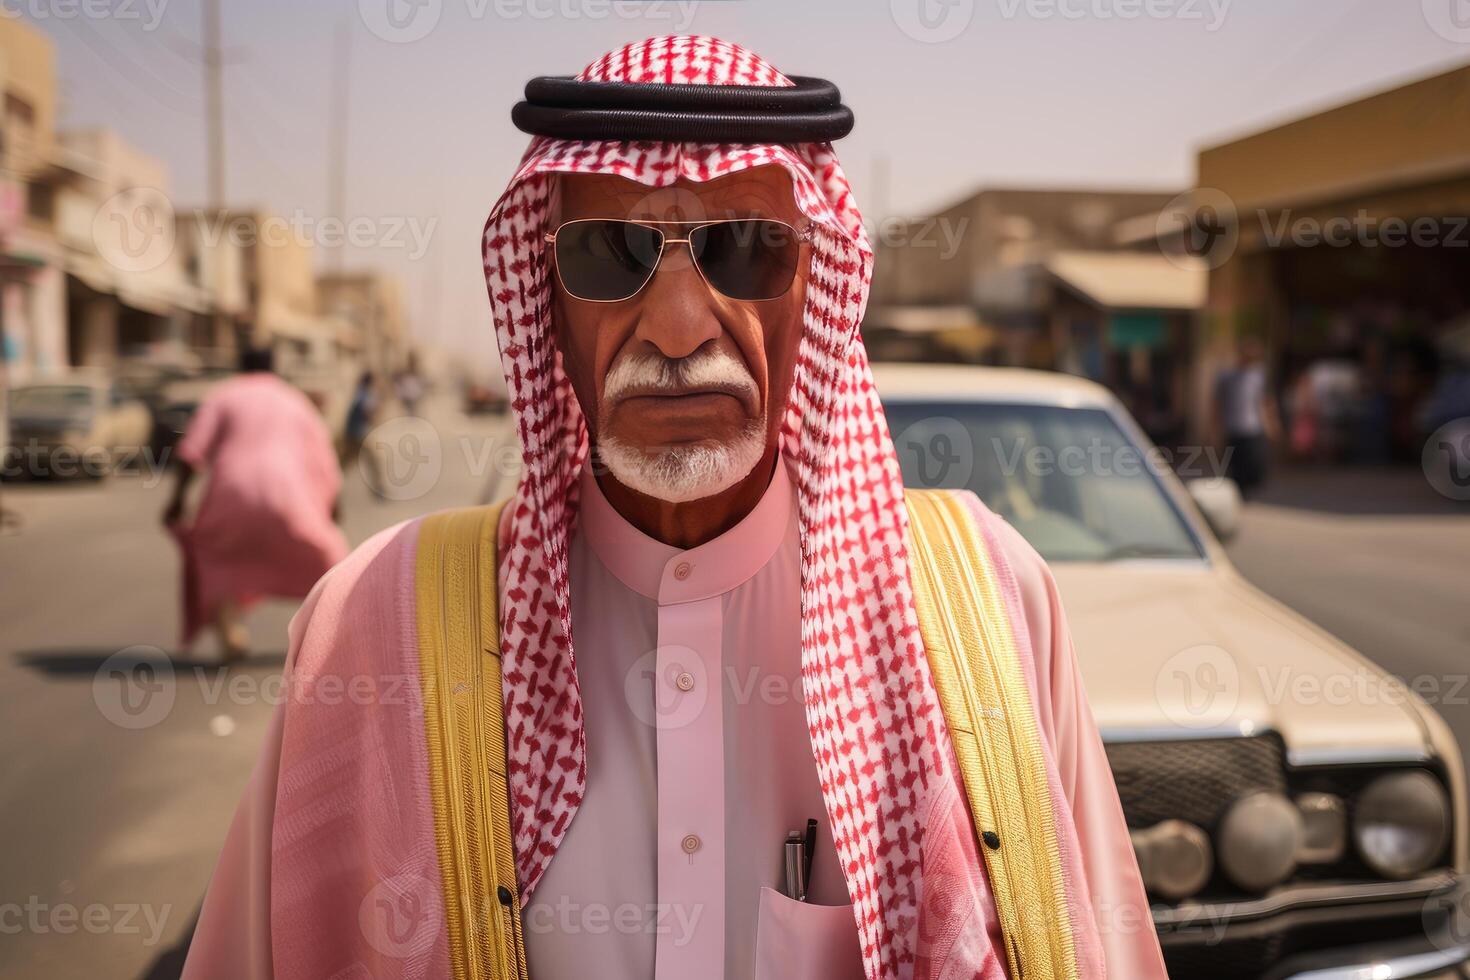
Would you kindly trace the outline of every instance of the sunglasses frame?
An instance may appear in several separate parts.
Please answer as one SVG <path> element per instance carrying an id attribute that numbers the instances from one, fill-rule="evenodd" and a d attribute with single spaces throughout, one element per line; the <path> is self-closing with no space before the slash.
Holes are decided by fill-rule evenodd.
<path id="1" fill-rule="evenodd" d="M 777 295 L 760 299 L 743 299 L 730 296 L 719 289 L 710 281 L 693 250 L 691 236 L 699 229 L 728 224 L 762 222 L 779 225 L 789 230 L 800 248 L 811 243 L 814 238 L 815 224 L 809 224 L 800 229 L 783 220 L 771 218 L 752 217 L 697 221 L 645 220 L 608 218 L 582 218 L 565 221 L 552 232 L 544 234 L 543 241 L 551 247 L 550 253 L 555 260 L 555 238 L 568 226 L 595 222 L 642 226 L 658 232 L 664 236 L 657 258 L 646 277 L 633 293 L 619 299 L 592 299 L 579 296 L 568 287 L 562 275 L 559 261 L 554 261 L 557 279 L 566 295 L 580 302 L 605 304 L 625 302 L 634 298 L 645 289 L 657 273 L 669 245 L 684 245 L 689 248 L 691 263 L 708 289 L 719 295 L 735 302 L 767 302 L 785 297 L 795 282 L 798 269 L 793 270 L 791 282 Z M 688 229 L 683 238 L 669 238 L 660 226 L 680 226 Z"/>

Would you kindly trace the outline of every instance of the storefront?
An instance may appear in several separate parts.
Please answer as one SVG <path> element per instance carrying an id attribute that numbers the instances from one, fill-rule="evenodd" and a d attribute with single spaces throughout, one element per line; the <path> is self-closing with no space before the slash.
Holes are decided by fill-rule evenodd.
<path id="1" fill-rule="evenodd" d="M 1450 331 L 1470 312 L 1470 65 L 1201 152 L 1198 203 L 1230 214 L 1233 233 L 1218 239 L 1203 257 L 1212 265 L 1203 344 L 1194 374 L 1200 418 L 1206 417 L 1212 376 L 1229 361 L 1239 337 L 1258 336 L 1266 342 L 1272 381 L 1287 427 L 1287 451 L 1306 460 L 1363 463 L 1418 459 L 1425 438 L 1424 405 L 1447 366 L 1443 348 Z"/>

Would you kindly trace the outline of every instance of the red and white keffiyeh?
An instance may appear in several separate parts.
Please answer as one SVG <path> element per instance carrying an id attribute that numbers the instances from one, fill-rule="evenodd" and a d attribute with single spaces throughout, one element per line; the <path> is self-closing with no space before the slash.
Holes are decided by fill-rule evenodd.
<path id="1" fill-rule="evenodd" d="M 791 404 L 781 432 L 782 448 L 796 473 L 802 550 L 802 667 L 809 731 L 835 842 L 848 880 L 869 977 L 911 977 L 919 951 L 926 819 L 942 798 L 962 798 L 916 620 L 906 566 L 906 519 L 900 471 L 857 330 L 871 280 L 872 252 L 852 193 L 830 145 L 728 145 L 567 141 L 537 137 L 487 222 L 483 244 L 484 267 L 506 376 L 524 453 L 525 473 L 515 495 L 502 622 L 505 706 L 516 849 L 523 902 L 537 885 L 583 799 L 586 771 L 585 742 L 568 601 L 568 544 L 575 520 L 577 476 L 589 450 L 586 427 L 554 346 L 546 249 L 543 239 L 553 173 L 613 173 L 657 188 L 681 179 L 701 181 L 761 165 L 779 165 L 790 173 L 799 207 L 817 226 Z M 581 80 L 786 86 L 792 83 L 765 61 L 736 45 L 706 37 L 659 37 L 629 45 L 597 60 L 578 76 Z"/>

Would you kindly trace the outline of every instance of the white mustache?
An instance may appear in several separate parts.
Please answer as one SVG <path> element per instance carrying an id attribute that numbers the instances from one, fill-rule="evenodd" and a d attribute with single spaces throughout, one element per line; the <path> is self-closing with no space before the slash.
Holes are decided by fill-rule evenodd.
<path id="1" fill-rule="evenodd" d="M 695 388 L 714 388 L 728 391 L 754 407 L 758 402 L 758 391 L 755 381 L 744 363 L 723 350 L 710 349 L 678 360 L 652 355 L 617 360 L 607 377 L 604 386 L 604 404 L 616 402 L 632 394 L 656 394 L 662 392 L 680 392 Z"/>

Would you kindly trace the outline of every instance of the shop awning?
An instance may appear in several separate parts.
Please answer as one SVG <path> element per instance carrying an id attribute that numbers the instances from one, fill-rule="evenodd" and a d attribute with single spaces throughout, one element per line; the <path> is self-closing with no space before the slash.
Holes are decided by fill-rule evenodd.
<path id="1" fill-rule="evenodd" d="M 879 307 L 868 312 L 865 321 L 869 327 L 884 328 L 912 334 L 925 334 L 964 330 L 983 330 L 983 323 L 972 307 L 959 305 L 937 306 L 903 305 Z"/>
<path id="2" fill-rule="evenodd" d="M 1059 252 L 1047 260 L 1045 268 L 1060 283 L 1089 302 L 1107 310 L 1191 311 L 1201 309 L 1206 301 L 1209 269 L 1203 260 L 1187 257 L 1169 257 L 1149 252 Z"/>

